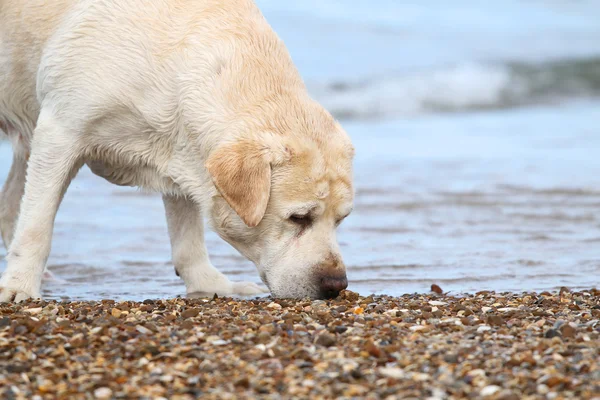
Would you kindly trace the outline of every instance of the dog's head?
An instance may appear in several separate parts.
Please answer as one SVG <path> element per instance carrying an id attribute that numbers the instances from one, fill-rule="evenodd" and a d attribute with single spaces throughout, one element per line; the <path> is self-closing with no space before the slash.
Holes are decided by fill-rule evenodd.
<path id="1" fill-rule="evenodd" d="M 352 210 L 353 204 L 352 165 L 354 150 L 348 136 L 327 113 L 322 121 L 316 119 L 291 127 L 302 132 L 264 132 L 254 135 L 244 135 L 232 142 L 224 143 L 212 151 L 205 165 L 219 193 L 213 199 L 210 215 L 211 224 L 219 235 L 256 264 L 262 279 L 275 297 L 293 297 L 332 298 L 347 286 L 346 273 L 336 238 L 336 229 Z"/>

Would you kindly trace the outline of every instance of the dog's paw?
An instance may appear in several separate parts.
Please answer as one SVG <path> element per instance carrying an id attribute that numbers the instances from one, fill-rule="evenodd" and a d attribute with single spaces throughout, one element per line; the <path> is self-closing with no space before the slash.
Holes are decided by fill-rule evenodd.
<path id="1" fill-rule="evenodd" d="M 219 296 L 247 296 L 262 295 L 269 292 L 269 290 L 255 283 L 249 282 L 235 282 L 227 281 L 222 287 L 214 286 L 210 289 L 198 288 L 200 289 L 192 290 L 188 289 L 186 297 L 191 298 L 198 298 L 211 297 L 216 294 Z"/>
<path id="2" fill-rule="evenodd" d="M 262 286 L 252 282 L 232 282 L 232 294 L 244 296 L 261 295 L 266 293 L 270 293 L 268 289 Z"/>
<path id="3" fill-rule="evenodd" d="M 32 282 L 20 280 L 18 276 L 5 271 L 0 278 L 0 303 L 17 302 L 21 302 L 30 299 L 41 299 L 41 295 L 39 289 L 32 285 L 29 284 Z"/>
<path id="4" fill-rule="evenodd" d="M 38 293 L 29 293 L 25 291 L 20 290 L 7 287 L 0 287 L 0 303 L 4 303 L 15 302 L 15 303 L 22 302 L 29 299 L 41 299 L 41 295 Z"/>

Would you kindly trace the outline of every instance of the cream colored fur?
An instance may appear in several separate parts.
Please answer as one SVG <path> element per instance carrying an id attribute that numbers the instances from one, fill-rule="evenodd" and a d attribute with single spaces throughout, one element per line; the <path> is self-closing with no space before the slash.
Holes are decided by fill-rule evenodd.
<path id="1" fill-rule="evenodd" d="M 118 185 L 138 186 L 163 193 L 175 268 L 184 281 L 188 293 L 255 294 L 264 290 L 253 283 L 232 282 L 211 265 L 203 237 L 204 217 L 218 234 L 256 264 L 262 279 L 276 297 L 321 297 L 324 282 L 345 280 L 345 272 L 335 236 L 336 225 L 352 210 L 352 143 L 337 122 L 310 97 L 286 49 L 251 0 L 52 0 L 0 0 L 0 127 L 13 143 L 14 161 L 0 198 L 0 231 L 8 249 L 7 268 L 0 279 L 0 302 L 40 297 L 42 276 L 49 253 L 55 215 L 70 181 L 85 163 L 97 174 Z M 309 225 L 297 216 L 311 212 Z"/>

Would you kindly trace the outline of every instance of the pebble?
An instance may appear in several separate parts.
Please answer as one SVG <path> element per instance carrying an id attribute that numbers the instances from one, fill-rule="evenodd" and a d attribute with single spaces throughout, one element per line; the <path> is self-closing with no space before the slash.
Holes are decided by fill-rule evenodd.
<path id="1" fill-rule="evenodd" d="M 404 378 L 406 374 L 404 372 L 401 368 L 395 367 L 382 367 L 378 369 L 379 374 L 383 375 L 384 376 L 396 379 L 400 379 Z"/>
<path id="2" fill-rule="evenodd" d="M 431 301 L 429 301 L 428 304 L 434 306 L 443 306 L 448 305 L 448 303 L 443 301 L 433 300 Z"/>
<path id="3" fill-rule="evenodd" d="M 425 331 L 429 329 L 429 327 L 425 325 L 414 325 L 416 326 L 411 326 L 409 329 L 416 332 L 419 331 Z"/>
<path id="4" fill-rule="evenodd" d="M 577 333 L 577 329 L 570 324 L 565 324 L 561 326 L 560 331 L 563 338 L 573 338 L 575 337 Z"/>
<path id="5" fill-rule="evenodd" d="M 110 388 L 106 387 L 101 387 L 94 390 L 94 397 L 97 399 L 106 400 L 104 399 L 109 399 L 113 396 L 113 392 Z"/>
<path id="6" fill-rule="evenodd" d="M 181 317 L 185 319 L 190 318 L 192 318 L 198 316 L 200 312 L 200 309 L 198 308 L 189 308 L 187 309 L 181 313 Z"/>
<path id="7" fill-rule="evenodd" d="M 459 358 L 457 354 L 453 353 L 449 353 L 451 354 L 446 354 L 444 357 L 444 361 L 450 364 L 455 364 L 459 362 Z"/>
<path id="8" fill-rule="evenodd" d="M 376 345 L 374 344 L 372 340 L 368 340 L 365 346 L 365 349 L 369 355 L 378 358 L 382 356 L 382 352 L 380 348 Z"/>
<path id="9" fill-rule="evenodd" d="M 486 292 L 456 296 L 435 293 L 406 295 L 399 297 L 376 295 L 366 297 L 344 290 L 339 298 L 324 301 L 259 299 L 242 300 L 225 297 L 190 299 L 183 298 L 114 302 L 31 301 L 26 305 L 0 304 L 0 398 L 139 398 L 156 399 L 225 398 L 330 398 L 401 399 L 487 398 L 498 400 L 532 398 L 592 399 L 600 383 L 600 291 L 594 290 L 519 294 Z M 63 377 L 73 377 L 66 386 Z"/>
<path id="10" fill-rule="evenodd" d="M 536 389 L 537 393 L 543 395 L 545 395 L 549 393 L 549 391 L 550 391 L 548 386 L 544 384 L 539 384 Z"/>
<path id="11" fill-rule="evenodd" d="M 141 325 L 137 325 L 136 328 L 137 331 L 143 334 L 151 334 L 152 332 L 151 330 Z"/>
<path id="12" fill-rule="evenodd" d="M 482 377 L 486 376 L 486 371 L 482 369 L 473 369 L 467 373 L 467 376 L 473 377 L 477 377 L 478 376 Z"/>
<path id="13" fill-rule="evenodd" d="M 223 346 L 229 344 L 229 341 L 221 339 L 217 339 L 209 342 L 211 345 L 216 346 Z M 266 350 L 266 345 L 265 348 Z"/>
<path id="14" fill-rule="evenodd" d="M 502 307 L 497 309 L 497 310 L 501 312 L 509 312 L 516 311 L 519 309 L 515 307 Z"/>
<path id="15" fill-rule="evenodd" d="M 327 333 L 322 333 L 317 337 L 316 342 L 318 344 L 322 346 L 329 347 L 330 347 L 336 344 L 336 339 L 334 335 Z"/>
<path id="16" fill-rule="evenodd" d="M 561 337 L 561 333 L 557 330 L 553 329 L 549 329 L 545 332 L 544 336 L 545 338 L 549 338 L 550 339 L 556 337 Z"/>
<path id="17" fill-rule="evenodd" d="M 443 291 L 440 286 L 436 284 L 432 284 L 431 287 L 431 291 L 439 295 L 442 295 L 443 293 Z"/>
<path id="18" fill-rule="evenodd" d="M 501 387 L 496 385 L 488 385 L 481 390 L 480 395 L 484 397 L 492 396 L 501 390 Z"/>

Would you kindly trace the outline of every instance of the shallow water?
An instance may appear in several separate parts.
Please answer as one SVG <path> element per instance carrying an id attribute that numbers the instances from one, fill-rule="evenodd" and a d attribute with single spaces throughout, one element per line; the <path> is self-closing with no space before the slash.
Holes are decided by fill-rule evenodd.
<path id="1" fill-rule="evenodd" d="M 555 289 L 559 287 L 586 288 L 600 285 L 600 63 L 600 6 L 597 2 L 519 1 L 464 7 L 464 3 L 424 2 L 413 5 L 384 0 L 373 10 L 367 1 L 340 2 L 332 0 L 289 3 L 260 0 L 266 16 L 286 42 L 312 93 L 338 116 L 356 144 L 355 178 L 357 191 L 355 211 L 340 228 L 339 237 L 353 291 L 395 294 L 427 291 L 433 282 L 450 292 L 467 292 L 484 289 L 515 291 Z M 57 217 L 50 269 L 69 284 L 54 282 L 45 285 L 45 297 L 78 299 L 171 297 L 184 294 L 183 283 L 174 275 L 161 197 L 111 185 L 84 169 L 72 184 Z M 207 239 L 213 263 L 233 279 L 260 281 L 254 267 L 211 232 Z M 0 145 L 0 181 L 7 174 L 11 156 L 7 142 Z"/>

